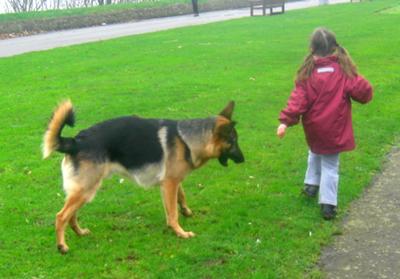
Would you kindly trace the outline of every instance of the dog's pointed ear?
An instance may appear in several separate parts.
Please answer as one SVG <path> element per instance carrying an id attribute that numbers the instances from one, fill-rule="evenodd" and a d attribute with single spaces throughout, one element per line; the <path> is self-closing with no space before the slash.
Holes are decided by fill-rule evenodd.
<path id="1" fill-rule="evenodd" d="M 231 120 L 235 104 L 234 101 L 230 101 L 227 105 L 219 114 L 220 115 L 227 118 L 227 119 Z"/>

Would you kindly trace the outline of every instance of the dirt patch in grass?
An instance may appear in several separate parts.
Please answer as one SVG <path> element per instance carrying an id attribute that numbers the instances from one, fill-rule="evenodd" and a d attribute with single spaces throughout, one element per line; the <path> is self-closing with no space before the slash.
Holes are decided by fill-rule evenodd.
<path id="1" fill-rule="evenodd" d="M 381 13 L 392 14 L 400 14 L 400 5 L 398 6 L 382 10 Z"/>
<path id="2" fill-rule="evenodd" d="M 214 266 L 223 265 L 227 263 L 227 260 L 223 258 L 216 258 L 218 259 L 214 259 L 206 261 L 204 264 L 206 267 L 210 267 Z"/>
<path id="3" fill-rule="evenodd" d="M 135 255 L 130 254 L 125 257 L 119 257 L 115 259 L 117 263 L 118 262 L 135 262 L 139 260 L 139 257 Z"/>

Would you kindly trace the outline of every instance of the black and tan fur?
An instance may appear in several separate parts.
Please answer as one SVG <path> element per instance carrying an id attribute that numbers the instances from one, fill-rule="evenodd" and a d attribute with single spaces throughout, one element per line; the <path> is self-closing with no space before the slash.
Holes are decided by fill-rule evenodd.
<path id="1" fill-rule="evenodd" d="M 60 252 L 65 253 L 69 250 L 65 240 L 65 230 L 68 223 L 77 235 L 85 235 L 89 233 L 89 229 L 82 229 L 77 222 L 77 212 L 86 203 L 93 199 L 104 178 L 115 172 L 131 178 L 143 186 L 160 185 L 168 226 L 172 228 L 179 237 L 188 238 L 195 236 L 193 232 L 183 230 L 178 221 L 178 203 L 184 216 L 189 216 L 193 213 L 187 205 L 181 182 L 191 171 L 204 165 L 209 159 L 218 158 L 221 164 L 226 166 L 229 158 L 238 163 L 243 162 L 244 158 L 237 141 L 237 133 L 235 129 L 235 122 L 231 120 L 234 107 L 234 103 L 230 102 L 218 116 L 201 119 L 181 120 L 147 119 L 131 116 L 118 118 L 102 122 L 80 132 L 73 138 L 62 137 L 61 132 L 65 125 L 74 126 L 74 110 L 70 101 L 65 101 L 56 108 L 44 137 L 43 155 L 46 159 L 54 150 L 65 154 L 62 163 L 63 187 L 66 194 L 66 200 L 63 208 L 56 214 L 56 227 L 57 245 Z"/>

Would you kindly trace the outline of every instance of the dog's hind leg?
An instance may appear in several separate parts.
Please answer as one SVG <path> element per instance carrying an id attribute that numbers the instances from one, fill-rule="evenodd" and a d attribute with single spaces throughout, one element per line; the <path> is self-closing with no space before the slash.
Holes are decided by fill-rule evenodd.
<path id="1" fill-rule="evenodd" d="M 65 241 L 65 230 L 68 222 L 77 235 L 84 235 L 89 233 L 89 230 L 80 228 L 77 221 L 77 211 L 86 203 L 92 200 L 97 190 L 101 186 L 101 181 L 104 177 L 107 171 L 107 166 L 88 161 L 79 161 L 79 164 L 73 165 L 71 160 L 66 157 L 63 161 L 62 165 L 64 189 L 67 194 L 66 201 L 61 211 L 57 213 L 56 220 L 56 225 L 57 247 L 61 253 L 65 253 L 68 251 L 68 247 Z"/>
<path id="2" fill-rule="evenodd" d="M 84 205 L 87 199 L 83 193 L 83 189 L 78 191 L 74 192 L 68 196 L 64 205 L 60 212 L 57 213 L 56 218 L 56 225 L 57 247 L 60 252 L 64 254 L 68 252 L 68 247 L 65 241 L 65 229 L 67 224 L 76 213 L 79 208 Z"/>
<path id="3" fill-rule="evenodd" d="M 70 225 L 73 230 L 78 236 L 82 236 L 90 234 L 90 230 L 88 229 L 82 229 L 79 225 L 77 218 L 77 213 L 75 213 L 71 218 L 69 222 Z"/>
<path id="4" fill-rule="evenodd" d="M 179 237 L 185 238 L 189 238 L 195 235 L 193 232 L 187 232 L 183 230 L 179 223 L 178 218 L 178 212 L 177 208 L 178 204 L 178 196 L 179 182 L 177 182 L 172 179 L 167 179 L 162 182 L 161 188 L 166 215 L 167 221 L 167 225 L 172 228 Z"/>
<path id="5" fill-rule="evenodd" d="M 193 214 L 191 210 L 187 205 L 186 201 L 186 197 L 183 189 L 182 184 L 179 184 L 178 193 L 178 205 L 179 203 L 181 213 L 186 217 L 189 217 Z"/>

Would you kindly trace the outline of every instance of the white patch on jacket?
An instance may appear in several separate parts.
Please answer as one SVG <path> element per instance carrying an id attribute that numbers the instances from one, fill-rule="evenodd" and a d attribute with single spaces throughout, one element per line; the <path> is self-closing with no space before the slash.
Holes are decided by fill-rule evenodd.
<path id="1" fill-rule="evenodd" d="M 332 67 L 321 67 L 323 68 L 318 68 L 317 71 L 319 73 L 325 73 L 329 72 L 333 73 L 334 72 L 334 68 Z"/>

